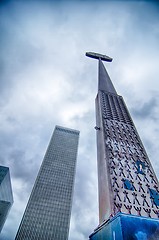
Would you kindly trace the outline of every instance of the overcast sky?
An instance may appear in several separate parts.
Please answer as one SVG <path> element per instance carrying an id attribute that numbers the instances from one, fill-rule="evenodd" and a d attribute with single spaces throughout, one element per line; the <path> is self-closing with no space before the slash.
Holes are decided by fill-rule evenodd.
<path id="1" fill-rule="evenodd" d="M 95 112 L 94 101 L 97 91 L 97 61 L 85 57 L 85 51 L 93 51 L 108 55 L 113 58 L 113 62 L 105 65 L 119 95 L 123 95 L 157 175 L 159 178 L 159 38 L 159 5 L 152 1 L 90 1 L 47 1 L 15 0 L 13 1 L 0 1 L 0 165 L 8 166 L 10 170 L 14 199 L 14 204 L 0 236 L 0 240 L 13 240 L 18 228 L 35 179 L 55 126 L 59 125 L 80 130 L 80 138 L 76 179 L 69 240 L 86 240 L 98 224 L 98 205 L 96 158 Z"/>

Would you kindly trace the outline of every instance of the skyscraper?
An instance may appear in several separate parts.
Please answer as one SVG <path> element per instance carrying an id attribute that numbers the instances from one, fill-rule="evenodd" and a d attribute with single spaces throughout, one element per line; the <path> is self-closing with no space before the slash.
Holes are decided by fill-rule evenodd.
<path id="1" fill-rule="evenodd" d="M 10 176 L 9 172 L 9 168 L 8 167 L 0 166 L 0 233 L 7 217 L 7 215 L 13 203 L 13 196 L 12 192 Z"/>
<path id="2" fill-rule="evenodd" d="M 159 184 L 149 159 L 129 113 L 122 97 L 118 95 L 104 66 L 102 60 L 111 62 L 112 59 L 104 55 L 92 53 L 87 53 L 86 55 L 99 60 L 98 93 L 96 99 L 96 108 L 97 152 L 98 174 L 99 202 L 99 226 L 90 237 L 91 240 L 96 240 L 101 239 L 106 240 L 117 239 L 121 240 L 132 239 L 159 239 Z"/>
<path id="3" fill-rule="evenodd" d="M 75 174 L 76 161 L 79 136 L 79 131 L 58 126 L 56 126 L 49 145 L 39 172 L 30 197 L 15 239 L 18 240 L 66 240 L 68 237 L 72 199 Z"/>

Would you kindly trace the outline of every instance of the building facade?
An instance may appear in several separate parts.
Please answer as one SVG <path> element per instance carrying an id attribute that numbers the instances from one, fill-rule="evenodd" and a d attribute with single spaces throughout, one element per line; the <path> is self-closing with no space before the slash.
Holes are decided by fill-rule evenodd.
<path id="1" fill-rule="evenodd" d="M 7 217 L 9 211 L 13 203 L 13 196 L 12 192 L 10 176 L 9 169 L 8 167 L 0 166 L 0 233 Z"/>
<path id="2" fill-rule="evenodd" d="M 64 240 L 68 239 L 69 227 L 72 202 L 73 190 L 75 177 L 75 173 L 79 135 L 79 131 L 58 126 L 56 126 L 46 153 L 39 172 L 35 183 L 29 200 L 20 225 L 15 239 L 18 240 Z"/>
<path id="3" fill-rule="evenodd" d="M 122 96 L 118 95 L 105 68 L 101 59 L 100 55 L 96 54 L 96 59 L 99 59 L 98 93 L 96 99 L 96 108 L 97 152 L 98 176 L 99 202 L 99 221 L 98 234 L 92 235 L 91 240 L 97 239 L 150 239 L 145 237 L 147 233 L 143 232 L 142 231 L 148 231 L 142 227 L 140 231 L 141 231 L 144 237 L 137 238 L 135 231 L 130 235 L 124 238 L 122 232 L 119 234 L 125 223 L 126 223 L 126 219 L 133 223 L 138 222 L 137 226 L 142 226 L 139 220 L 148 219 L 157 219 L 153 221 L 143 224 L 150 226 L 155 225 L 157 229 L 159 238 L 159 221 L 157 220 L 159 217 L 159 185 L 158 181 L 144 147 L 141 141 L 131 117 L 125 104 Z M 112 231 L 114 225 L 115 226 L 119 225 L 117 231 L 117 228 Z M 107 226 L 103 230 L 99 231 L 102 226 Z M 113 216 L 115 219 L 118 214 L 120 217 L 113 221 Z M 132 216 L 141 217 L 132 219 Z M 150 235 L 152 240 L 155 235 Z M 102 59 L 108 61 L 106 57 Z M 108 232 L 111 233 L 109 237 Z M 126 227 L 125 230 L 130 228 Z M 118 235 L 118 238 L 114 237 Z"/>

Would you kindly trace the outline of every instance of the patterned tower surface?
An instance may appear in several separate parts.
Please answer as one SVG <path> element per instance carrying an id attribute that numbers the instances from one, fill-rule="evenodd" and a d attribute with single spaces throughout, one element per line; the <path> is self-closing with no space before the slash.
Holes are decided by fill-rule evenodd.
<path id="1" fill-rule="evenodd" d="M 13 196 L 12 192 L 10 176 L 9 172 L 9 168 L 8 167 L 0 166 L 0 233 L 7 217 L 9 211 L 13 203 Z"/>
<path id="2" fill-rule="evenodd" d="M 106 221 L 120 212 L 123 213 L 135 215 L 152 218 L 159 218 L 159 184 L 146 152 L 135 127 L 122 97 L 118 95 L 100 58 L 99 59 L 99 74 L 98 93 L 96 99 L 97 145 L 98 178 L 99 196 L 99 223 Z"/>
<path id="3" fill-rule="evenodd" d="M 69 226 L 72 201 L 73 190 L 75 175 L 75 171 L 77 154 L 79 135 L 79 131 L 66 128 L 58 126 L 56 126 L 42 164 L 35 183 L 23 217 L 18 231 L 15 240 L 45 240 L 43 239 L 51 240 L 64 240 L 68 239 Z"/>

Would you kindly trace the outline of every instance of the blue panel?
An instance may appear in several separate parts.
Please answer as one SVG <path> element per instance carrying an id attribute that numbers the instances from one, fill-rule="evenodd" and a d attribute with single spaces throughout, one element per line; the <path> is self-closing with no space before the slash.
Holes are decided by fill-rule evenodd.
<path id="1" fill-rule="evenodd" d="M 143 217 L 131 215 L 123 214 L 119 214 L 110 221 L 107 223 L 102 227 L 91 235 L 90 236 L 90 240 L 159 240 L 159 221 L 158 219 L 154 219 Z"/>
<path id="2" fill-rule="evenodd" d="M 152 198 L 154 203 L 155 203 L 156 206 L 159 206 L 159 193 L 153 189 L 149 189 L 151 198 Z"/>
<path id="3" fill-rule="evenodd" d="M 134 188 L 132 184 L 128 179 L 125 179 L 123 180 L 124 184 L 124 188 L 130 190 L 132 190 L 133 192 Z"/>
<path id="4" fill-rule="evenodd" d="M 145 172 L 145 163 L 139 160 L 137 161 L 136 162 L 137 168 L 137 172 L 141 174 L 145 174 L 144 170 Z"/>

